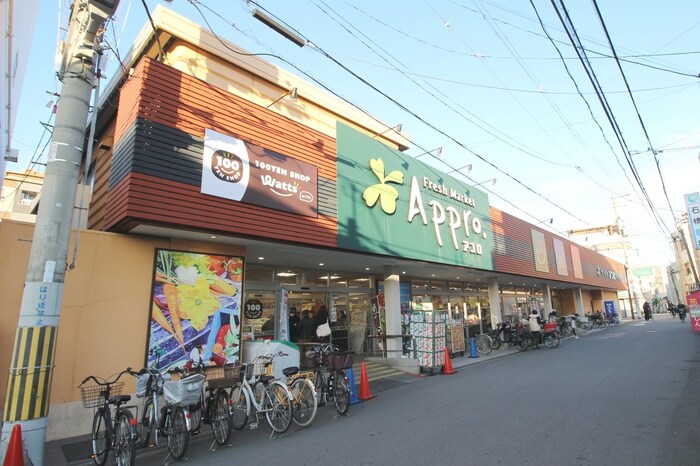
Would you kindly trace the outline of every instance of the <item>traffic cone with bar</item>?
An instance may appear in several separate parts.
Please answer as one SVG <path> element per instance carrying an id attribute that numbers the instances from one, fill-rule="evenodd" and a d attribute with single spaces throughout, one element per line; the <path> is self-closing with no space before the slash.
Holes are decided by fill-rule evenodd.
<path id="1" fill-rule="evenodd" d="M 4 466 L 24 466 L 24 462 L 22 442 L 21 424 L 15 424 L 12 429 L 11 435 L 3 465 Z"/>
<path id="2" fill-rule="evenodd" d="M 370 390 L 365 362 L 363 361 L 361 364 L 361 382 L 360 387 L 359 400 L 364 401 L 370 400 L 376 396 L 372 395 Z"/>
<path id="3" fill-rule="evenodd" d="M 358 398 L 355 384 L 354 373 L 352 367 L 348 369 L 347 375 L 349 383 L 350 393 L 349 404 L 356 404 L 360 402 L 359 398 Z"/>
<path id="4" fill-rule="evenodd" d="M 478 353 L 477 351 L 475 337 L 471 337 L 470 340 L 470 353 L 469 358 L 479 358 Z"/>
<path id="5" fill-rule="evenodd" d="M 445 348 L 445 363 L 442 370 L 442 373 L 446 375 L 450 375 L 456 373 L 457 371 L 452 368 L 451 360 L 448 348 L 446 346 Z"/>

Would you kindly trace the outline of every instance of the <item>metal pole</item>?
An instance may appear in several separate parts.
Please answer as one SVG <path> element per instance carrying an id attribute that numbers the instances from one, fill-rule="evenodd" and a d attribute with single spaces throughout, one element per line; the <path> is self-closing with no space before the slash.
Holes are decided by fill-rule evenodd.
<path id="1" fill-rule="evenodd" d="M 25 447 L 32 464 L 43 464 L 44 448 L 58 329 L 73 214 L 91 96 L 95 81 L 95 66 L 96 46 L 100 41 L 101 28 L 116 8 L 118 1 L 83 0 L 74 3 L 70 22 L 68 40 L 60 73 L 63 82 L 33 237 L 9 372 L 3 417 L 1 452 L 4 456 L 14 425 L 20 423 Z"/>
<path id="2" fill-rule="evenodd" d="M 628 297 L 630 305 L 631 317 L 633 321 L 635 318 L 635 309 L 633 297 L 632 292 L 630 287 L 629 274 L 629 266 L 627 248 L 624 232 L 621 219 L 618 214 L 617 207 L 615 200 L 617 198 L 613 197 L 612 199 L 614 211 L 616 219 L 616 225 L 622 242 L 625 270 L 627 290 L 628 292 Z"/>

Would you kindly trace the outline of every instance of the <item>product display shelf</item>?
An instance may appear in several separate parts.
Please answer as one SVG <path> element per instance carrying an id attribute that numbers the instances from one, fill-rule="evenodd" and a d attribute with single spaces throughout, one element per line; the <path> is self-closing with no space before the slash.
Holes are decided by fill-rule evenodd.
<path id="1" fill-rule="evenodd" d="M 464 321 L 455 319 L 447 324 L 446 337 L 446 342 L 449 352 L 453 357 L 458 354 L 464 356 L 466 349 L 466 344 L 464 332 Z"/>
<path id="2" fill-rule="evenodd" d="M 415 340 L 418 363 L 421 370 L 428 372 L 432 375 L 435 370 L 439 370 L 444 366 L 445 362 L 447 311 L 416 311 L 411 313 L 411 319 L 410 328 Z"/>

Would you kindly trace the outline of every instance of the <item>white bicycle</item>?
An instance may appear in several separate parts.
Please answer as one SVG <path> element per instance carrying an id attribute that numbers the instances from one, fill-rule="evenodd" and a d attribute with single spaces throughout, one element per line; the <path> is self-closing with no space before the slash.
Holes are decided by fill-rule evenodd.
<path id="1" fill-rule="evenodd" d="M 243 429 L 251 415 L 251 409 L 255 408 L 255 422 L 250 424 L 251 429 L 257 428 L 260 414 L 264 413 L 268 424 L 274 433 L 284 433 L 289 429 L 293 416 L 293 396 L 286 384 L 275 379 L 274 375 L 268 375 L 268 368 L 272 366 L 273 358 L 286 354 L 280 353 L 273 355 L 269 354 L 257 356 L 249 363 L 241 365 L 241 380 L 232 387 L 231 392 L 233 427 L 238 430 Z"/>

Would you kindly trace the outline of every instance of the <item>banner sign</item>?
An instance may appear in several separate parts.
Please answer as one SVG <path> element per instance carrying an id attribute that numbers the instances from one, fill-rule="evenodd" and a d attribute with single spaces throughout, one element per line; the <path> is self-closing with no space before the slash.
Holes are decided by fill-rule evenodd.
<path id="1" fill-rule="evenodd" d="M 156 250 L 152 291 L 147 354 L 148 366 L 159 359 L 158 369 L 163 370 L 172 367 L 182 367 L 190 358 L 190 354 L 201 345 L 202 352 L 198 354 L 206 364 L 213 357 L 231 364 L 239 359 L 240 353 L 240 315 L 243 273 L 243 258 L 166 250 Z"/>
<path id="2" fill-rule="evenodd" d="M 542 272 L 549 272 L 549 265 L 544 233 L 535 229 L 531 229 L 531 234 L 533 250 L 533 254 L 535 263 L 535 270 Z"/>
<path id="3" fill-rule="evenodd" d="M 688 213 L 689 224 L 693 240 L 693 249 L 696 250 L 700 249 L 700 193 L 696 192 L 695 193 L 685 194 L 684 196 Z"/>
<path id="4" fill-rule="evenodd" d="M 692 328 L 694 332 L 700 332 L 700 291 L 695 291 L 687 296 L 687 301 L 690 317 Z"/>
<path id="5" fill-rule="evenodd" d="M 553 238 L 553 242 L 555 257 L 556 270 L 558 275 L 568 276 L 568 268 L 566 260 L 565 250 L 564 243 L 561 239 Z"/>
<path id="6" fill-rule="evenodd" d="M 318 174 L 317 167 L 206 128 L 202 168 L 201 192 L 214 196 L 312 217 L 318 217 L 317 200 Z"/>
<path id="7" fill-rule="evenodd" d="M 337 142 L 338 242 L 340 247 L 399 257 L 493 270 L 493 240 L 488 199 L 485 193 L 355 130 L 338 122 L 337 127 Z"/>

